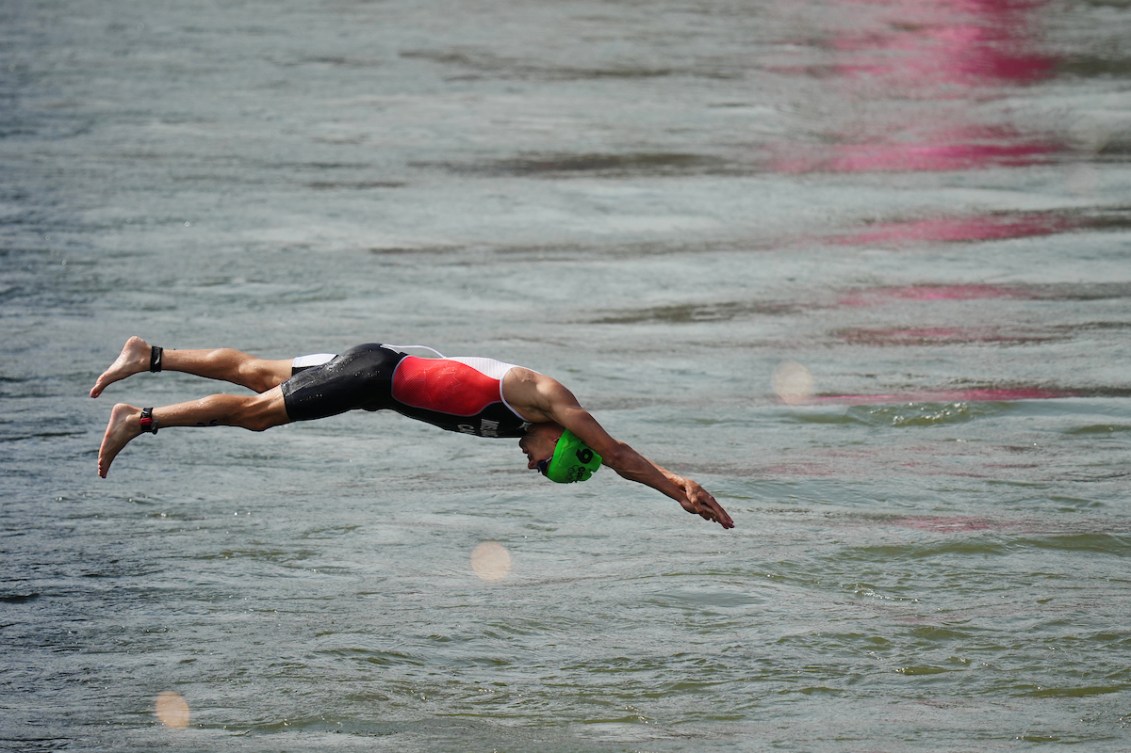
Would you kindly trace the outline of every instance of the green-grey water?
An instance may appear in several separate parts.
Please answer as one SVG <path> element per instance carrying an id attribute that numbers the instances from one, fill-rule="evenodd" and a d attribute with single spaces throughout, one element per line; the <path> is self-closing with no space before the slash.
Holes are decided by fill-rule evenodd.
<path id="1" fill-rule="evenodd" d="M 720 751 L 1127 751 L 1131 716 L 1131 402 L 1131 171 L 1127 2 L 994 0 L 789 2 L 361 2 L 53 2 L 0 2 L 0 313 L 4 326 L 0 429 L 0 747 L 13 750 Z M 391 414 L 357 414 L 255 434 L 234 429 L 166 430 L 131 443 L 104 481 L 95 474 L 97 445 L 114 401 L 156 406 L 233 388 L 173 373 L 136 375 L 92 401 L 86 391 L 132 333 L 169 347 L 231 346 L 274 357 L 339 350 L 361 341 L 415 343 L 522 364 L 560 378 L 615 436 L 712 490 L 738 526 L 729 532 L 683 513 L 673 502 L 604 471 L 588 484 L 553 488 L 530 471 L 514 442 L 451 435 Z"/>

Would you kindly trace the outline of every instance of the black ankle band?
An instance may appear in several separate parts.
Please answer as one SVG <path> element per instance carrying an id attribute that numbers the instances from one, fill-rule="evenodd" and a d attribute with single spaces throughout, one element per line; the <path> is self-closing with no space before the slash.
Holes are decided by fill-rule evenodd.
<path id="1" fill-rule="evenodd" d="M 159 425 L 157 420 L 153 416 L 153 407 L 143 409 L 139 420 L 142 431 L 154 434 L 158 432 Z"/>
<path id="2" fill-rule="evenodd" d="M 162 368 L 163 348 L 158 346 L 151 346 L 150 372 L 160 372 Z"/>

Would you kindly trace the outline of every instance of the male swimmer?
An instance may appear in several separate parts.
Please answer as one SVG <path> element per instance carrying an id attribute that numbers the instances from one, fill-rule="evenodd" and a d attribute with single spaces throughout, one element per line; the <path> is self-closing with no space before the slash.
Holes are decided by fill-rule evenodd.
<path id="1" fill-rule="evenodd" d="M 99 452 L 98 471 L 105 478 L 114 459 L 128 443 L 143 433 L 157 434 L 159 428 L 225 425 L 260 431 L 292 422 L 321 419 L 356 409 L 372 411 L 386 409 L 449 430 L 485 437 L 517 438 L 530 467 L 553 481 L 563 483 L 587 480 L 603 464 L 625 478 L 650 487 L 676 500 L 686 511 L 730 529 L 734 521 L 712 495 L 693 480 L 678 475 L 650 461 L 627 444 L 613 438 L 559 381 L 523 367 L 484 358 L 435 358 L 410 355 L 387 345 L 363 344 L 337 355 L 325 354 L 280 360 L 263 359 L 233 349 L 175 350 L 153 346 L 139 337 L 130 337 L 115 360 L 97 380 L 89 394 L 96 399 L 108 385 L 141 372 L 175 371 L 232 383 L 251 389 L 256 395 L 215 394 L 196 400 L 155 408 L 141 408 L 121 402 L 113 407 Z"/>

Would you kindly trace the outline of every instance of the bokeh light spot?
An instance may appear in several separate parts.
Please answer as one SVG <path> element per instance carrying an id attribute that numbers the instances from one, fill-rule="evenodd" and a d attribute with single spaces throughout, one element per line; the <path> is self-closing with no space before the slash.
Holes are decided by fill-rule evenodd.
<path id="1" fill-rule="evenodd" d="M 156 697 L 155 712 L 158 719 L 164 726 L 174 729 L 183 729 L 188 727 L 190 719 L 190 710 L 187 701 L 178 693 L 171 691 L 163 691 Z"/>
<path id="2" fill-rule="evenodd" d="M 498 582 L 507 577 L 511 570 L 511 557 L 507 549 L 496 541 L 481 542 L 471 553 L 471 567 L 476 576 L 487 582 Z"/>
<path id="3" fill-rule="evenodd" d="M 783 361 L 775 370 L 772 377 L 772 388 L 781 401 L 789 405 L 798 405 L 806 402 L 812 397 L 814 384 L 812 376 L 808 368 L 795 361 Z"/>

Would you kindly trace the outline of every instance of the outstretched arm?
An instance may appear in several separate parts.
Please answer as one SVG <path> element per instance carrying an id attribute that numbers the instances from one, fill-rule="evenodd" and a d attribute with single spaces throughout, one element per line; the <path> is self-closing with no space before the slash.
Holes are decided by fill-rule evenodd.
<path id="1" fill-rule="evenodd" d="M 553 422 L 571 431 L 602 457 L 603 463 L 625 478 L 650 487 L 674 499 L 688 512 L 718 523 L 727 529 L 735 527 L 732 518 L 710 493 L 693 480 L 674 473 L 660 466 L 642 455 L 626 443 L 612 437 L 578 401 L 566 387 L 552 378 L 528 371 L 523 377 L 512 404 L 540 419 Z"/>
<path id="2" fill-rule="evenodd" d="M 615 439 L 583 408 L 573 399 L 574 406 L 563 405 L 553 413 L 555 422 L 571 431 L 601 456 L 604 463 L 624 478 L 650 487 L 674 499 L 688 512 L 718 523 L 727 529 L 735 527 L 731 517 L 712 495 L 694 480 L 676 474 L 657 464 L 641 454 L 625 442 Z"/>

